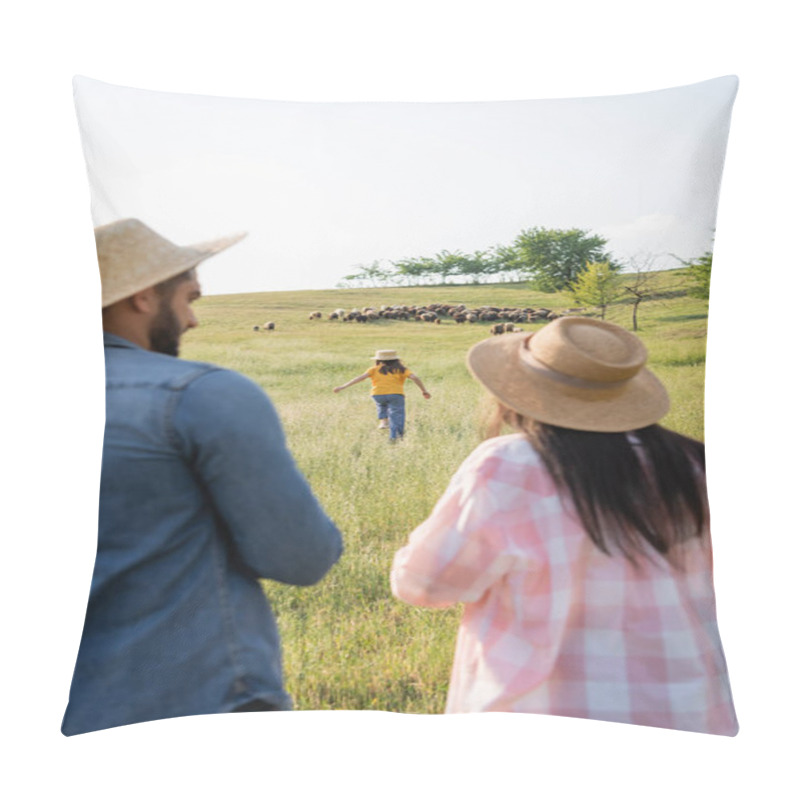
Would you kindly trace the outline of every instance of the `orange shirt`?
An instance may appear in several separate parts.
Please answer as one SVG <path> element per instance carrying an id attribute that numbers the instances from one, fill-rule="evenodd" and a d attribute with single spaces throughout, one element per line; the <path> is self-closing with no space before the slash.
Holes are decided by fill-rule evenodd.
<path id="1" fill-rule="evenodd" d="M 398 394 L 404 394 L 404 386 L 405 382 L 412 373 L 407 367 L 398 372 L 382 374 L 380 371 L 382 365 L 375 365 L 370 368 L 367 371 L 372 383 L 371 395 Z"/>

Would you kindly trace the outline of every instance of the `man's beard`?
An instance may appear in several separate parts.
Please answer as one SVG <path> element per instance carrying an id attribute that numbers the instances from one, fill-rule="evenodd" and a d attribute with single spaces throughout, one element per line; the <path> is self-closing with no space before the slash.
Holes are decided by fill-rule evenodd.
<path id="1" fill-rule="evenodd" d="M 161 297 L 157 314 L 151 324 L 149 332 L 150 344 L 150 349 L 155 352 L 173 356 L 177 356 L 179 352 L 180 338 L 182 334 L 180 323 L 167 298 Z"/>

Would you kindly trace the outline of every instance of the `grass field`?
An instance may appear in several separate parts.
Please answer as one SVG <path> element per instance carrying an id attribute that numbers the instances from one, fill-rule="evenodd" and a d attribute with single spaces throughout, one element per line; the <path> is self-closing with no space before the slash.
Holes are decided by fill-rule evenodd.
<path id="1" fill-rule="evenodd" d="M 181 357 L 213 362 L 245 373 L 268 391 L 283 421 L 290 449 L 322 504 L 343 533 L 346 553 L 325 579 L 316 586 L 302 589 L 272 583 L 264 584 L 282 631 L 287 685 L 298 709 L 373 709 L 434 714 L 443 710 L 460 609 L 430 610 L 408 607 L 391 597 L 388 578 L 393 553 L 404 544 L 411 530 L 427 516 L 458 465 L 481 440 L 482 411 L 486 406 L 484 392 L 469 375 L 463 358 L 471 345 L 488 336 L 490 323 L 464 324 L 382 320 L 366 324 L 329 321 L 327 315 L 332 309 L 401 304 L 449 303 L 566 309 L 574 305 L 568 295 L 539 294 L 520 284 L 360 289 L 264 293 L 205 297 L 196 304 L 200 327 L 184 336 Z M 649 365 L 671 393 L 672 407 L 663 425 L 702 440 L 707 301 L 685 297 L 681 269 L 653 275 L 653 298 L 639 306 L 639 334 L 651 353 Z M 397 348 L 404 362 L 423 379 L 433 398 L 425 402 L 416 386 L 407 383 L 407 432 L 398 446 L 388 447 L 386 433 L 378 430 L 367 381 L 334 395 L 331 388 L 365 371 L 376 348 Z M 631 305 L 621 301 L 610 307 L 605 318 L 631 329 Z M 252 330 L 268 321 L 275 321 L 275 331 Z M 307 319 L 315 309 L 324 313 L 321 321 Z"/>

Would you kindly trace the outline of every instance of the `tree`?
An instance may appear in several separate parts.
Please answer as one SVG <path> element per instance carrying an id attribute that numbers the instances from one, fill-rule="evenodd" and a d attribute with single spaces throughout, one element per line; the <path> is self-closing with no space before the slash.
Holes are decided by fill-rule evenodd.
<path id="1" fill-rule="evenodd" d="M 703 255 L 692 262 L 688 262 L 687 276 L 689 284 L 688 294 L 691 296 L 709 300 L 710 292 L 710 286 L 712 263 L 712 252 L 708 251 Z"/>
<path id="2" fill-rule="evenodd" d="M 449 276 L 455 274 L 461 274 L 470 259 L 459 251 L 452 253 L 445 249 L 434 256 L 435 266 L 431 270 L 440 274 L 441 283 L 446 283 Z"/>
<path id="3" fill-rule="evenodd" d="M 436 264 L 434 260 L 430 258 L 406 258 L 392 263 L 397 275 L 405 279 L 407 284 L 414 284 L 421 283 L 424 278 L 436 271 Z"/>
<path id="4" fill-rule="evenodd" d="M 651 285 L 653 277 L 653 267 L 655 260 L 655 256 L 647 256 L 643 258 L 633 258 L 629 260 L 630 273 L 634 276 L 632 280 L 626 280 L 625 291 L 630 292 L 634 297 L 632 305 L 632 328 L 634 332 L 638 331 L 638 313 L 640 304 L 652 297 Z"/>
<path id="5" fill-rule="evenodd" d="M 477 284 L 482 276 L 489 275 L 496 271 L 497 265 L 491 253 L 487 251 L 477 251 L 471 254 L 465 254 L 460 251 L 451 252 L 443 249 L 433 257 L 424 257 L 408 258 L 392 262 L 395 269 L 394 276 L 405 278 L 407 283 L 435 282 L 438 278 L 439 283 L 446 284 L 450 278 L 457 277 L 471 278 Z"/>
<path id="6" fill-rule="evenodd" d="M 479 283 L 481 278 L 485 278 L 497 272 L 497 264 L 490 250 L 484 251 L 476 251 L 470 255 L 464 255 L 459 264 L 459 274 L 465 278 L 471 278 L 473 283 Z"/>
<path id="7" fill-rule="evenodd" d="M 525 266 L 522 262 L 520 253 L 514 245 L 497 245 L 490 250 L 492 267 L 491 273 L 509 276 L 513 280 L 519 281 L 524 280 L 526 272 Z"/>
<path id="8" fill-rule="evenodd" d="M 587 263 L 607 263 L 610 271 L 617 272 L 620 268 L 605 250 L 607 240 L 600 236 L 591 234 L 587 231 L 573 228 L 566 230 L 535 227 L 521 231 L 512 245 L 517 254 L 517 262 L 530 278 L 534 288 L 548 292 L 559 291 L 568 287 L 586 267 Z"/>
<path id="9" fill-rule="evenodd" d="M 587 262 L 586 267 L 574 280 L 568 288 L 576 302 L 581 305 L 589 305 L 599 307 L 601 314 L 601 319 L 605 318 L 606 308 L 613 300 L 620 296 L 619 283 L 619 277 L 608 262 Z"/>

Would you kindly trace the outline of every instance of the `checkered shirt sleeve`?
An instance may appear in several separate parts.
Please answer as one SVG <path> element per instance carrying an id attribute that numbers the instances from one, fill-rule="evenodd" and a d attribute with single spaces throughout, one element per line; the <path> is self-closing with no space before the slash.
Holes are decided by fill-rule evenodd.
<path id="1" fill-rule="evenodd" d="M 463 603 L 446 711 L 519 711 L 579 717 L 730 735 L 738 730 L 716 618 L 709 539 L 693 541 L 686 549 L 684 572 L 677 571 L 658 555 L 636 567 L 620 556 L 610 557 L 599 551 L 586 534 L 570 502 L 562 498 L 537 454 L 524 436 L 514 434 L 485 441 L 464 461 L 430 515 L 411 535 L 408 544 L 396 554 L 391 573 L 391 588 L 397 598 L 414 605 L 440 607 Z"/>

